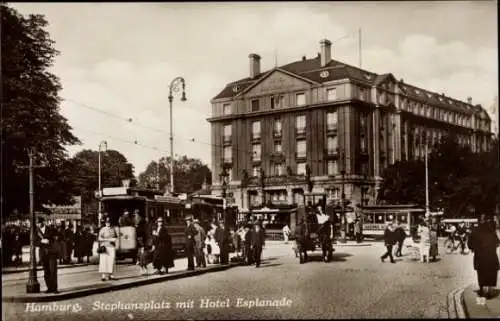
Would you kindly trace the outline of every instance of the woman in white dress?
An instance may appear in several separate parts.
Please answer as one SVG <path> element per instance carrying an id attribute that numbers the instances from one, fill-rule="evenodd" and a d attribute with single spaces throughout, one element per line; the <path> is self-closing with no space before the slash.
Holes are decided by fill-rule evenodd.
<path id="1" fill-rule="evenodd" d="M 99 271 L 102 275 L 102 281 L 110 280 L 111 279 L 115 279 L 113 275 L 114 270 L 116 253 L 117 233 L 115 229 L 111 225 L 109 217 L 105 219 L 105 226 L 100 229 L 98 237 L 99 247 L 106 250 L 99 254 Z"/>
<path id="2" fill-rule="evenodd" d="M 422 222 L 419 227 L 418 232 L 420 236 L 420 262 L 425 262 L 423 261 L 429 262 L 430 246 L 430 231 L 426 223 Z"/>

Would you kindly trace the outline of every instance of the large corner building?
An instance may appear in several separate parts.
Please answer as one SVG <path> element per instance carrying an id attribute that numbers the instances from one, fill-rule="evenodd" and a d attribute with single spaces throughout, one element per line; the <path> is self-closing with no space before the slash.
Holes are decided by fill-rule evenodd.
<path id="1" fill-rule="evenodd" d="M 227 194 L 234 204 L 247 209 L 261 206 L 263 201 L 275 204 L 300 204 L 308 187 L 306 183 L 306 167 L 310 172 L 314 192 L 324 192 L 333 200 L 338 199 L 343 185 L 346 197 L 354 204 L 360 204 L 364 185 L 365 198 L 371 202 L 375 199 L 382 180 L 381 175 L 386 167 L 398 160 L 415 159 L 423 156 L 426 142 L 430 146 L 449 132 L 457 133 L 461 143 L 469 145 L 473 151 L 486 150 L 491 136 L 491 120 L 481 105 L 474 105 L 470 98 L 465 102 L 417 87 L 396 79 L 391 73 L 377 74 L 331 59 L 331 42 L 322 39 L 317 57 L 298 61 L 263 72 L 260 66 L 260 55 L 249 54 L 249 77 L 228 84 L 212 101 L 211 134 L 214 193 L 221 194 L 221 174 L 223 166 L 227 169 Z"/>

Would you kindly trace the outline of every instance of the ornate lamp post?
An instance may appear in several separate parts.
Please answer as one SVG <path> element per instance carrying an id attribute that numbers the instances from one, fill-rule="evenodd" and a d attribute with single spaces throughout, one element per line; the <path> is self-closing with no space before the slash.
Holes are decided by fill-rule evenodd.
<path id="1" fill-rule="evenodd" d="M 101 226 L 102 218 L 102 195 L 101 174 L 101 151 L 106 151 L 107 149 L 107 142 L 105 141 L 101 141 L 99 145 L 98 152 L 98 193 L 99 197 L 98 204 L 98 226 Z"/>
<path id="2" fill-rule="evenodd" d="M 180 77 L 176 77 L 171 81 L 169 88 L 169 93 L 168 100 L 169 98 L 170 116 L 170 186 L 170 191 L 173 195 L 174 191 L 174 162 L 173 141 L 173 93 L 178 92 L 182 88 L 182 95 L 180 101 L 186 101 L 185 86 L 185 82 L 184 78 Z"/>

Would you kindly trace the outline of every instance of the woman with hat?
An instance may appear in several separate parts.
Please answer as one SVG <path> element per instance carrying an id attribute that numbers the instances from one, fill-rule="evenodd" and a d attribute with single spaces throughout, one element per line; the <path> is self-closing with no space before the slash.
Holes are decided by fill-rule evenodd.
<path id="1" fill-rule="evenodd" d="M 99 248 L 98 246 L 99 260 L 99 271 L 102 275 L 101 281 L 104 281 L 114 279 L 113 273 L 114 271 L 116 252 L 116 244 L 118 236 L 115 229 L 111 225 L 111 221 L 108 216 L 104 221 L 105 225 L 100 229 L 98 236 Z"/>
<path id="2" fill-rule="evenodd" d="M 157 219 L 157 227 L 152 231 L 153 241 L 153 265 L 156 270 L 156 273 L 162 274 L 167 273 L 169 268 L 174 266 L 174 257 L 172 247 L 172 242 L 171 237 L 167 229 L 164 225 L 162 216 Z"/>

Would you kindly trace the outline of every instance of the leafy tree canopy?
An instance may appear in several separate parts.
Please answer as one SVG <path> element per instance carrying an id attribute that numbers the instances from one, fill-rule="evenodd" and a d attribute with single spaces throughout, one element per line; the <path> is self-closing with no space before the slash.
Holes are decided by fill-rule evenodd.
<path id="1" fill-rule="evenodd" d="M 183 156 L 177 159 L 174 159 L 174 177 L 175 193 L 191 193 L 201 189 L 204 182 L 211 185 L 211 172 L 207 165 L 203 164 L 201 160 L 190 158 Z M 160 190 L 168 190 L 170 182 L 170 157 L 166 158 L 162 157 L 159 162 L 153 161 L 147 166 L 146 170 L 139 175 L 139 186 L 147 188 L 156 188 L 158 180 L 158 167 L 159 169 L 159 186 Z"/>
<path id="2" fill-rule="evenodd" d="M 61 86 L 58 77 L 49 71 L 58 53 L 46 29 L 48 24 L 43 15 L 32 15 L 24 16 L 4 4 L 0 4 L 2 35 L 1 47 L 2 93 L 1 97 L 2 113 L 1 127 L 2 133 L 2 185 L 1 189 L 2 211 L 6 216 L 15 209 L 27 213 L 29 204 L 28 170 L 20 167 L 28 164 L 28 148 L 34 148 L 36 154 L 34 159 L 37 165 L 46 166 L 35 170 L 35 206 L 39 208 L 43 204 L 66 204 L 71 201 L 70 165 L 67 161 L 67 153 L 65 146 L 79 143 L 79 139 L 71 133 L 71 128 L 59 111 L 60 101 L 59 93 Z"/>

